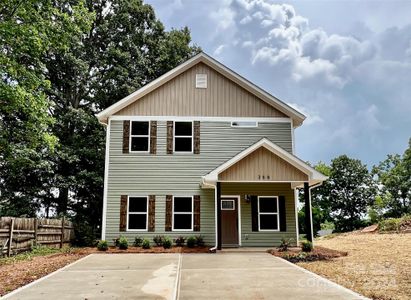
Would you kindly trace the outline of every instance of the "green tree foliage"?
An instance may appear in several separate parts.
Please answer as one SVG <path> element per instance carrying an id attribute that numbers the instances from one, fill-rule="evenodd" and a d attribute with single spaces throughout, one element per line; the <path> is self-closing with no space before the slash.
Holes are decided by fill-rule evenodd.
<path id="1" fill-rule="evenodd" d="M 34 215 L 44 197 L 46 180 L 52 169 L 52 162 L 47 159 L 57 144 L 57 140 L 49 128 L 54 121 L 50 113 L 54 107 L 45 93 L 50 89 L 50 82 L 45 75 L 46 70 L 43 58 L 47 53 L 53 49 L 63 52 L 68 49 L 69 40 L 80 33 L 83 26 L 83 16 L 87 16 L 87 12 L 81 4 L 70 6 L 71 12 L 63 11 L 53 6 L 51 1 L 40 1 L 30 0 L 24 1 L 1 1 L 0 8 L 0 156 L 0 215 Z"/>
<path id="2" fill-rule="evenodd" d="M 404 153 L 402 157 L 399 155 L 388 155 L 386 160 L 382 161 L 379 165 L 373 168 L 373 172 L 377 177 L 382 186 L 380 190 L 380 196 L 379 206 L 371 208 L 375 211 L 378 209 L 380 214 L 386 217 L 401 217 L 402 215 L 411 213 L 411 138 L 409 141 L 409 146 Z"/>
<path id="3" fill-rule="evenodd" d="M 375 181 L 365 165 L 362 164 L 360 160 L 348 158 L 345 154 L 332 160 L 329 182 L 329 192 L 328 194 L 331 211 L 331 215 L 334 220 L 335 226 L 337 231 L 350 231 L 358 228 L 364 225 L 363 220 L 369 206 L 373 204 L 376 193 Z"/>

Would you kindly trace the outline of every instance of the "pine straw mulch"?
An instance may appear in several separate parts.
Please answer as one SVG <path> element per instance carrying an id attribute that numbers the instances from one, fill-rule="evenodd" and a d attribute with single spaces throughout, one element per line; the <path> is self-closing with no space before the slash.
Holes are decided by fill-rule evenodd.
<path id="1" fill-rule="evenodd" d="M 315 241 L 316 248 L 323 247 L 349 253 L 347 256 L 309 262 L 297 262 L 298 265 L 327 278 L 335 282 L 370 298 L 381 300 L 400 300 L 411 299 L 411 234 L 386 234 L 353 232 L 349 233 L 341 234 L 326 238 L 321 238 Z"/>
<path id="2" fill-rule="evenodd" d="M 126 250 L 120 250 L 110 246 L 106 252 L 99 251 L 95 248 L 74 248 L 64 252 L 41 256 L 27 257 L 27 259 L 21 260 L 16 260 L 10 259 L 4 260 L 0 260 L 0 297 L 18 288 L 38 279 L 63 267 L 91 253 L 113 254 L 142 253 L 209 253 L 209 247 L 197 247 L 193 248 L 183 247 L 173 247 L 170 249 L 164 249 L 161 247 L 153 247 L 149 249 L 143 249 L 140 247 L 130 247 Z"/>
<path id="3" fill-rule="evenodd" d="M 310 252 L 304 252 L 299 248 L 290 248 L 286 251 L 280 251 L 277 249 L 272 249 L 268 251 L 270 253 L 275 256 L 283 258 L 289 261 L 294 263 L 301 262 L 308 262 L 325 260 L 329 260 L 335 258 L 346 256 L 348 253 L 344 251 L 339 251 L 323 247 L 317 246 Z"/>

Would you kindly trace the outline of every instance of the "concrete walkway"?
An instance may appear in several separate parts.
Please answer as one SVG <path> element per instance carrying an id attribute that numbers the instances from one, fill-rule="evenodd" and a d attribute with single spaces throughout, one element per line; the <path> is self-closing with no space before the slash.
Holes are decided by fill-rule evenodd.
<path id="1" fill-rule="evenodd" d="M 171 299 L 289 299 L 366 299 L 351 291 L 341 287 L 285 261 L 265 253 L 221 253 L 215 254 L 93 254 L 79 261 L 4 297 L 4 299 Z"/>

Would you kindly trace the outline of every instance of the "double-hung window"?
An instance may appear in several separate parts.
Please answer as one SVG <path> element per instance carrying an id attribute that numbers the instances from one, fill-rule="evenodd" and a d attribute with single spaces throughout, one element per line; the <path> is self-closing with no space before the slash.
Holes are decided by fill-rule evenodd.
<path id="1" fill-rule="evenodd" d="M 132 121 L 131 123 L 130 146 L 130 151 L 133 152 L 148 152 L 149 150 L 150 135 L 149 131 L 150 127 L 150 122 L 146 121 Z"/>
<path id="2" fill-rule="evenodd" d="M 127 230 L 143 231 L 147 231 L 148 219 L 147 213 L 148 211 L 148 197 L 128 197 L 127 224 Z"/>
<path id="3" fill-rule="evenodd" d="M 193 197 L 173 197 L 173 222 L 172 227 L 173 231 L 193 231 Z"/>
<path id="4" fill-rule="evenodd" d="M 193 122 L 189 121 L 189 122 L 185 121 L 179 122 L 181 121 L 176 121 L 174 124 L 174 152 L 191 153 L 193 152 Z"/>
<path id="5" fill-rule="evenodd" d="M 279 231 L 279 204 L 277 196 L 258 196 L 258 215 L 259 231 Z"/>

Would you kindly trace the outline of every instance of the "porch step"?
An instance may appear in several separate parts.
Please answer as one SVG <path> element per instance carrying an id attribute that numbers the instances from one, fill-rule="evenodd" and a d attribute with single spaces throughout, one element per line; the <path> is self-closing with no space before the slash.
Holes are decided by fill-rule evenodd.
<path id="1" fill-rule="evenodd" d="M 216 251 L 219 253 L 266 253 L 269 249 L 273 249 L 272 248 L 266 247 L 239 247 L 237 248 L 224 248 L 221 250 Z"/>

